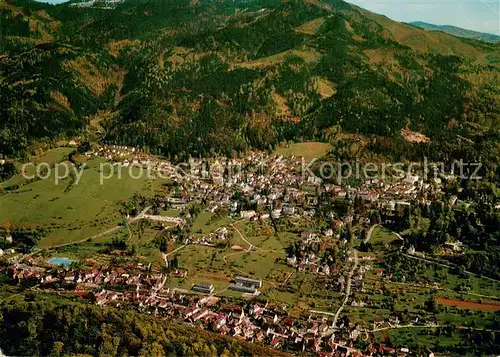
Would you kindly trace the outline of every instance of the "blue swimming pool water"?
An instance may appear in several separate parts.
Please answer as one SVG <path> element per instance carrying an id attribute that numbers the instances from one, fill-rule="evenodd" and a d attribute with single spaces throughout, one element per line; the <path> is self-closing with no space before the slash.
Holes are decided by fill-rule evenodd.
<path id="1" fill-rule="evenodd" d="M 73 261 L 67 258 L 53 258 L 47 262 L 50 264 L 59 265 L 70 266 Z"/>

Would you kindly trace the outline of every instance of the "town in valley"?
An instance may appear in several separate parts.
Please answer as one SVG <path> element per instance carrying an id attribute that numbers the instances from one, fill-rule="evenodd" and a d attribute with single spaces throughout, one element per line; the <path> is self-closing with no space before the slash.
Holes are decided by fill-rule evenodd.
<path id="1" fill-rule="evenodd" d="M 422 170 L 384 177 L 347 177 L 343 183 L 336 176 L 323 179 L 314 173 L 320 164 L 328 161 L 328 154 L 304 171 L 304 156 L 254 151 L 237 158 L 192 159 L 182 166 L 126 146 L 106 145 L 75 155 L 72 164 L 88 166 L 104 175 L 102 187 L 133 179 L 142 171 L 147 173 L 144 183 L 158 185 L 153 194 L 136 192 L 131 197 L 116 204 L 121 219 L 116 226 L 76 241 L 53 240 L 28 249 L 25 242 L 31 231 L 13 229 L 7 222 L 1 227 L 7 247 L 1 251 L 2 273 L 12 286 L 34 292 L 67 296 L 104 306 L 136 310 L 141 313 L 177 321 L 214 332 L 292 352 L 309 352 L 324 355 L 347 355 L 421 353 L 414 345 L 392 347 L 383 342 L 387 332 L 450 328 L 455 316 L 460 316 L 459 329 L 487 329 L 496 323 L 494 311 L 500 310 L 495 293 L 500 281 L 468 271 L 454 261 L 466 248 L 462 241 L 446 236 L 431 252 L 417 240 L 419 232 L 432 230 L 433 222 L 452 212 L 458 215 L 476 204 L 473 199 L 461 198 L 460 178 L 453 172 L 441 172 L 424 178 Z M 479 327 L 474 317 L 463 318 L 461 308 L 468 305 L 483 319 Z M 308 143 L 291 145 L 304 149 Z M 79 144 L 72 140 L 67 150 Z M 69 186 L 71 178 L 62 181 Z"/>

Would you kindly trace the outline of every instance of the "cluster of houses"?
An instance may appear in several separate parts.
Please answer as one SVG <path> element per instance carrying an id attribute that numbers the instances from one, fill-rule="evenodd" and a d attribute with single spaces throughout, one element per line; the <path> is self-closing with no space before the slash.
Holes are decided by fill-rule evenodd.
<path id="1" fill-rule="evenodd" d="M 123 268 L 103 269 L 97 269 L 81 272 L 71 270 L 67 268 L 55 269 L 50 269 L 22 264 L 18 264 L 6 268 L 11 278 L 16 280 L 31 281 L 33 285 L 44 291 L 53 290 L 58 291 L 67 290 L 83 297 L 82 292 L 88 292 L 97 305 L 118 307 L 127 306 L 133 306 L 146 313 L 159 314 L 183 321 L 192 324 L 196 324 L 219 333 L 252 341 L 266 342 L 277 348 L 287 338 L 296 337 L 294 332 L 290 337 L 283 333 L 289 330 L 290 323 L 284 318 L 284 311 L 274 309 L 264 304 L 253 304 L 247 309 L 240 305 L 226 306 L 220 304 L 220 299 L 211 295 L 214 291 L 214 285 L 205 283 L 197 283 L 191 289 L 208 295 L 187 295 L 168 289 L 163 289 L 165 278 L 162 274 L 155 274 L 147 273 L 145 267 L 138 267 L 131 272 Z M 233 284 L 239 288 L 247 287 L 251 288 L 260 287 L 263 282 L 238 276 Z M 284 327 L 280 327 L 279 321 L 284 320 Z"/>
<path id="2" fill-rule="evenodd" d="M 191 235 L 185 238 L 182 243 L 185 244 L 197 244 L 207 246 L 212 246 L 215 244 L 212 242 L 222 241 L 226 240 L 229 236 L 229 232 L 226 226 L 222 226 L 205 235 L 201 236 Z"/>
<path id="3" fill-rule="evenodd" d="M 33 286 L 44 291 L 64 291 L 92 299 L 98 306 L 133 307 L 144 313 L 167 317 L 219 333 L 252 342 L 257 342 L 277 348 L 284 348 L 295 351 L 308 351 L 327 356 L 350 355 L 374 355 L 382 351 L 386 354 L 399 354 L 396 350 L 380 345 L 369 345 L 367 350 L 362 351 L 355 347 L 355 341 L 366 336 L 366 329 L 352 323 L 345 317 L 335 325 L 324 317 L 304 316 L 295 319 L 288 315 L 286 305 L 271 306 L 264 300 L 249 300 L 233 305 L 223 304 L 220 298 L 214 296 L 214 286 L 209 283 L 197 283 L 192 288 L 194 294 L 182 290 L 165 288 L 166 275 L 159 273 L 153 273 L 147 265 L 131 263 L 122 267 L 103 267 L 98 269 L 78 270 L 68 267 L 48 267 L 20 264 L 4 267 L 12 279 L 31 281 Z M 261 280 L 237 276 L 228 288 L 236 291 L 254 293 L 263 286 Z M 363 274 L 371 267 L 361 264 L 353 278 L 352 287 L 362 287 Z M 174 269 L 170 273 L 176 276 L 185 276 L 185 271 Z M 362 306 L 366 302 L 353 300 L 351 306 Z M 316 256 L 310 255 L 306 259 L 316 260 Z M 398 324 L 400 321 L 391 321 L 386 323 Z M 385 326 L 382 320 L 377 326 Z"/>
<path id="4" fill-rule="evenodd" d="M 360 326 L 344 321 L 340 324 L 340 328 L 334 328 L 332 322 L 323 317 L 316 317 L 310 316 L 306 319 L 298 319 L 290 317 L 284 308 L 270 306 L 267 302 L 253 302 L 243 305 L 221 305 L 220 299 L 213 296 L 189 296 L 173 290 L 165 289 L 153 297 L 140 299 L 131 292 L 118 292 L 103 290 L 95 294 L 96 302 L 101 305 L 107 305 L 119 307 L 125 304 L 134 304 L 143 312 L 160 316 L 164 316 L 182 321 L 189 324 L 218 333 L 251 342 L 257 342 L 276 348 L 284 347 L 288 350 L 313 352 L 325 356 L 336 356 L 347 355 L 356 356 L 375 355 L 382 352 L 386 355 L 393 354 L 397 355 L 400 351 L 380 345 L 370 344 L 364 352 L 355 347 L 355 341 L 364 336 L 365 332 Z M 202 290 L 213 290 L 213 285 L 201 283 L 196 286 Z"/>
<path id="5" fill-rule="evenodd" d="M 438 184 L 426 182 L 421 177 L 411 174 L 396 180 L 385 181 L 374 178 L 367 178 L 358 188 L 330 183 L 303 170 L 302 159 L 294 157 L 270 156 L 261 152 L 250 152 L 246 157 L 239 159 L 216 158 L 211 160 L 203 159 L 190 159 L 188 163 L 175 164 L 138 151 L 134 148 L 110 145 L 101 147 L 97 150 L 86 153 L 88 157 L 101 156 L 125 167 L 134 166 L 145 168 L 153 172 L 160 173 L 159 177 L 171 179 L 174 183 L 168 190 L 163 204 L 176 209 L 184 209 L 189 202 L 206 202 L 206 209 L 212 212 L 221 209 L 227 210 L 232 217 L 250 220 L 278 219 L 282 217 L 314 216 L 323 198 L 352 200 L 359 199 L 368 204 L 391 211 L 409 205 L 412 200 L 428 201 L 428 197 L 433 197 L 441 192 Z"/>
<path id="6" fill-rule="evenodd" d="M 6 267 L 10 277 L 19 280 L 30 280 L 47 288 L 52 284 L 59 286 L 75 287 L 79 290 L 90 290 L 98 288 L 102 285 L 131 287 L 138 291 L 147 291 L 152 287 L 156 286 L 165 277 L 161 274 L 154 274 L 150 273 L 148 267 L 140 263 L 134 268 L 132 273 L 122 267 L 93 269 L 85 271 L 72 270 L 68 268 L 48 268 L 41 266 L 31 265 L 20 263 Z"/>
<path id="7" fill-rule="evenodd" d="M 306 319 L 296 319 L 288 316 L 285 309 L 270 306 L 265 302 L 254 302 L 244 305 L 221 305 L 220 300 L 212 296 L 188 296 L 178 292 L 167 289 L 153 297 L 142 299 L 132 292 L 119 292 L 103 290 L 95 294 L 96 304 L 107 305 L 119 307 L 126 304 L 134 304 L 143 312 L 176 319 L 195 326 L 250 342 L 258 342 L 276 348 L 285 347 L 289 350 L 302 351 L 308 351 L 330 355 L 349 354 L 355 356 L 366 355 L 354 346 L 354 341 L 362 335 L 363 331 L 360 327 L 352 324 L 341 324 L 341 330 L 334 329 L 331 322 L 324 318 L 319 318 L 310 316 Z M 206 292 L 214 289 L 212 285 L 200 283 L 194 286 Z"/>
<path id="8" fill-rule="evenodd" d="M 413 201 L 421 201 L 440 194 L 439 184 L 425 183 L 422 178 L 412 175 L 390 182 L 369 178 L 358 187 L 332 184 L 314 176 L 304 174 L 302 160 L 294 157 L 272 156 L 259 152 L 253 152 L 241 159 L 190 160 L 186 165 L 177 165 L 125 146 L 107 145 L 85 154 L 89 157 L 101 156 L 124 167 L 146 167 L 175 183 L 167 186 L 165 195 L 160 203 L 160 207 L 183 210 L 192 202 L 203 202 L 207 210 L 214 212 L 222 209 L 235 219 L 254 220 L 278 220 L 284 217 L 313 217 L 321 208 L 324 200 L 340 200 L 357 201 L 374 208 L 380 208 L 390 212 L 409 205 Z M 168 278 L 165 274 L 153 273 L 145 266 L 104 268 L 81 271 L 69 269 L 51 269 L 24 264 L 16 264 L 7 268 L 12 279 L 32 280 L 40 289 L 88 292 L 97 305 L 132 306 L 144 312 L 172 318 L 223 334 L 249 341 L 263 343 L 276 348 L 284 347 L 288 350 L 315 352 L 322 355 L 357 355 L 398 354 L 398 351 L 379 345 L 370 345 L 362 352 L 354 346 L 356 341 L 366 335 L 366 330 L 347 321 L 335 324 L 324 318 L 309 317 L 291 318 L 283 307 L 274 307 L 263 301 L 226 306 L 214 295 L 214 284 L 199 282 L 191 287 L 192 292 L 163 288 Z M 323 232 L 302 231 L 299 249 L 288 256 L 286 263 L 301 272 L 310 272 L 328 279 L 331 286 L 341 292 L 347 287 L 363 292 L 363 277 L 372 265 L 357 262 L 349 275 L 349 264 L 341 265 L 332 255 L 315 253 L 311 246 L 322 243 L 324 237 L 341 238 L 340 232 L 349 224 L 372 225 L 369 218 L 348 214 L 342 215 L 323 211 L 330 223 Z M 257 296 L 262 286 L 261 280 L 237 276 L 227 289 Z M 185 237 L 184 244 L 214 245 L 213 241 L 226 240 L 230 236 L 227 227 L 222 226 L 208 235 Z M 144 214 L 147 219 L 180 224 L 185 220 Z M 187 271 L 176 269 L 169 272 L 169 276 L 186 277 Z M 352 299 L 348 303 L 352 306 L 364 306 L 370 302 Z M 343 260 L 348 260 L 344 249 Z M 448 248 L 460 249 L 455 245 Z"/>
<path id="9" fill-rule="evenodd" d="M 193 295 L 174 290 L 164 288 L 166 277 L 161 274 L 148 273 L 147 267 L 141 265 L 130 269 L 118 267 L 78 271 L 67 268 L 48 268 L 19 264 L 5 268 L 12 279 L 29 281 L 40 290 L 49 291 L 68 291 L 80 296 L 89 296 L 98 306 L 134 307 L 145 313 L 159 315 L 183 321 L 219 333 L 249 341 L 264 343 L 276 348 L 286 345 L 297 350 L 330 351 L 345 348 L 352 348 L 352 344 L 343 348 L 345 341 L 335 340 L 331 325 L 324 319 L 315 319 L 310 317 L 306 320 L 290 318 L 287 314 L 285 308 L 269 306 L 267 302 L 253 302 L 242 305 L 223 305 L 218 297 L 213 296 L 214 285 L 205 283 L 198 283 L 191 287 L 193 291 L 203 293 L 202 295 Z M 239 291 L 254 291 L 262 286 L 262 281 L 238 276 L 229 288 Z"/>

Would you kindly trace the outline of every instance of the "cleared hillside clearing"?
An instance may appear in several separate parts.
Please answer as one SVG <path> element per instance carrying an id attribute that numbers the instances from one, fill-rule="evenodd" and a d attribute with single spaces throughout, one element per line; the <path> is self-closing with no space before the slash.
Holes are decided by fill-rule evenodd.
<path id="1" fill-rule="evenodd" d="M 326 79 L 320 77 L 316 77 L 315 79 L 315 83 L 317 88 L 318 93 L 324 98 L 328 98 L 336 94 L 335 84 L 332 82 Z"/>
<path id="2" fill-rule="evenodd" d="M 324 18 L 319 18 L 304 23 L 296 28 L 295 31 L 299 33 L 311 35 L 314 35 L 319 29 L 324 22 Z"/>
<path id="3" fill-rule="evenodd" d="M 317 142 L 304 142 L 291 144 L 289 146 L 277 148 L 274 153 L 276 155 L 290 156 L 303 157 L 307 160 L 311 160 L 315 158 L 319 158 L 327 154 L 332 147 L 329 143 Z"/>
<path id="4" fill-rule="evenodd" d="M 315 62 L 320 58 L 320 54 L 319 54 L 313 50 L 290 50 L 266 57 L 260 58 L 252 61 L 236 64 L 237 67 L 253 69 L 258 68 L 266 67 L 275 65 L 283 62 L 286 57 L 292 55 L 298 56 L 308 63 Z"/>

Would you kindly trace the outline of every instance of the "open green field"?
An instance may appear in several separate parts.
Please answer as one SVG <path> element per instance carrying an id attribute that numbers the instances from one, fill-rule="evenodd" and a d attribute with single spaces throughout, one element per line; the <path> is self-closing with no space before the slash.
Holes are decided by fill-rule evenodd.
<path id="1" fill-rule="evenodd" d="M 437 328 L 409 328 L 407 329 L 395 329 L 376 332 L 374 336 L 376 341 L 383 343 L 386 343 L 389 339 L 394 346 L 409 348 L 412 351 L 422 351 L 423 354 L 428 351 L 427 349 L 438 345 L 441 346 L 452 346 L 460 343 L 462 339 L 459 333 L 453 332 L 449 335 L 445 335 L 441 333 L 437 333 Z"/>
<path id="2" fill-rule="evenodd" d="M 279 251 L 283 251 L 289 244 L 297 239 L 297 234 L 289 231 L 276 234 L 275 233 L 270 221 L 258 221 L 254 222 L 240 221 L 233 224 L 240 230 L 240 231 L 248 242 L 263 250 L 268 251 L 274 250 Z M 249 247 L 246 243 L 242 246 Z M 239 237 L 236 233 L 234 237 Z"/>
<path id="3" fill-rule="evenodd" d="M 320 158 L 328 153 L 332 149 L 331 145 L 327 143 L 317 142 L 304 142 L 300 143 L 294 143 L 287 146 L 289 147 L 280 147 L 275 150 L 273 154 L 287 156 L 304 157 L 305 160 L 309 161 L 315 158 Z"/>
<path id="4" fill-rule="evenodd" d="M 145 174 L 136 179 L 130 176 L 138 177 L 140 173 L 140 168 L 122 169 L 121 177 L 116 174 L 109 179 L 100 180 L 100 165 L 106 162 L 101 159 L 94 159 L 83 162 L 89 166 L 84 171 L 78 184 L 71 176 L 62 180 L 56 184 L 54 171 L 48 178 L 30 182 L 15 190 L 3 192 L 0 196 L 0 223 L 11 222 L 17 227 L 42 227 L 50 229 L 50 234 L 39 242 L 39 247 L 48 247 L 59 244 L 76 241 L 90 237 L 116 226 L 125 219 L 119 212 L 120 202 L 130 199 L 136 192 L 149 197 L 161 192 L 162 181 L 158 179 L 148 179 Z M 65 150 L 55 148 L 56 152 L 47 152 L 47 156 L 64 160 Z"/>
<path id="5" fill-rule="evenodd" d="M 233 266 L 245 272 L 249 276 L 260 279 L 266 280 L 274 269 L 276 269 L 276 265 L 275 261 L 279 258 L 283 259 L 287 257 L 284 252 L 264 252 L 253 250 L 253 251 L 229 257 L 228 261 Z M 288 268 L 283 265 L 283 269 Z"/>
<path id="6" fill-rule="evenodd" d="M 195 236 L 201 236 L 209 234 L 218 228 L 229 225 L 230 220 L 227 216 L 219 219 L 216 219 L 214 214 L 210 212 L 206 211 L 201 211 L 198 215 L 195 220 L 193 225 L 192 230 Z"/>
<path id="7" fill-rule="evenodd" d="M 380 226 L 376 226 L 373 230 L 372 237 L 371 235 L 370 243 L 373 245 L 381 245 L 388 244 L 394 240 L 398 238 L 396 234 L 390 230 L 384 227 Z"/>
<path id="8" fill-rule="evenodd" d="M 235 226 L 240 230 L 246 240 L 257 247 L 248 251 L 249 246 L 234 229 L 227 218 L 220 220 L 211 221 L 213 214 L 203 211 L 198 217 L 193 228 L 193 233 L 202 228 L 204 234 L 208 233 L 221 226 L 221 220 L 232 231 L 232 237 L 227 242 L 226 247 L 218 247 L 198 245 L 188 245 L 169 257 L 171 260 L 175 255 L 178 260 L 179 267 L 188 271 L 188 276 L 183 279 L 170 279 L 168 286 L 189 290 L 196 282 L 206 282 L 214 285 L 218 296 L 237 297 L 243 294 L 226 290 L 231 280 L 240 275 L 258 278 L 263 280 L 263 294 L 267 295 L 272 289 L 280 302 L 293 303 L 292 294 L 284 293 L 273 290 L 293 271 L 283 263 L 286 256 L 284 249 L 293 238 L 294 234 L 265 235 L 269 227 L 267 223 L 257 222 L 234 222 Z M 240 246 L 241 250 L 232 249 L 233 246 Z M 207 227 L 206 222 L 211 222 Z M 273 295 L 270 299 L 276 299 Z"/>
<path id="9" fill-rule="evenodd" d="M 63 147 L 50 150 L 38 156 L 32 157 L 30 162 L 36 165 L 42 163 L 46 163 L 50 165 L 68 160 L 68 156 L 74 149 L 70 148 Z M 18 174 L 14 176 L 10 179 L 6 181 L 0 183 L 0 188 L 7 188 L 12 186 L 28 184 L 28 180 L 21 175 L 20 172 L 23 167 L 23 163 L 16 163 L 16 167 L 18 168 Z M 34 175 L 36 171 L 35 166 L 31 165 L 28 165 L 24 167 L 25 174 L 28 176 Z"/>
<path id="10" fill-rule="evenodd" d="M 232 277 L 231 268 L 224 263 L 223 256 L 232 252 L 230 249 L 220 249 L 208 246 L 194 245 L 189 245 L 175 253 L 178 260 L 178 264 L 180 268 L 187 270 L 188 276 L 184 279 L 171 279 L 167 284 L 171 287 L 181 288 L 189 290 L 195 284 L 199 282 L 204 282 L 213 284 L 217 291 L 227 288 Z M 168 258 L 173 258 L 173 255 Z"/>

